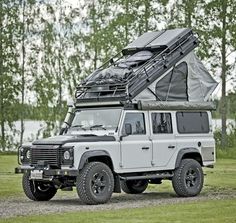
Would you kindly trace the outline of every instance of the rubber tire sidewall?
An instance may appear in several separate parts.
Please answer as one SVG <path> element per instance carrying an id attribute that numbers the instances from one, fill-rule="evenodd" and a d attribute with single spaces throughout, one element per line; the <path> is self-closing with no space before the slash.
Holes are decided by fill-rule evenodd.
<path id="1" fill-rule="evenodd" d="M 86 164 L 79 174 L 77 178 L 77 182 L 76 186 L 78 195 L 82 201 L 83 203 L 92 205 L 101 204 L 105 203 L 109 201 L 112 195 L 114 188 L 114 177 L 112 172 L 110 168 L 105 164 L 101 162 L 91 162 L 87 164 Z M 94 174 L 95 174 L 102 171 L 107 175 L 107 180 L 104 193 L 99 195 L 95 195 L 92 190 L 91 185 L 91 180 Z"/>
<path id="2" fill-rule="evenodd" d="M 201 191 L 203 186 L 204 181 L 204 177 L 202 168 L 199 162 L 193 159 L 183 159 L 181 162 L 179 167 L 175 170 L 174 175 L 172 179 L 172 185 L 177 195 L 181 196 L 182 197 L 190 197 L 198 195 Z M 197 171 L 199 178 L 197 186 L 193 188 L 188 188 L 186 184 L 185 178 L 186 174 L 189 169 L 190 168 L 195 169 L 195 171 Z"/>
<path id="3" fill-rule="evenodd" d="M 53 186 L 52 186 L 45 192 L 41 191 L 36 188 L 34 188 L 34 184 L 33 180 L 30 180 L 30 172 L 26 172 L 28 173 L 24 173 L 22 179 L 22 185 L 25 195 L 30 199 L 34 201 L 47 201 L 53 198 L 57 192 L 57 189 Z"/>

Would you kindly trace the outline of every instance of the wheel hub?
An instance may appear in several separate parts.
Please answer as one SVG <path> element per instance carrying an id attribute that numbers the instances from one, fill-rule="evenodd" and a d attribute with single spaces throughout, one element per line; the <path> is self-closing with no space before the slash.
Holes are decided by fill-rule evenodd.
<path id="1" fill-rule="evenodd" d="M 186 174 L 186 184 L 188 187 L 192 187 L 195 186 L 197 178 L 197 174 L 195 170 L 191 169 L 190 168 Z"/>
<path id="2" fill-rule="evenodd" d="M 94 174 L 92 181 L 92 189 L 95 194 L 99 194 L 103 192 L 105 187 L 105 183 L 106 183 L 104 174 L 102 173 L 98 173 Z"/>

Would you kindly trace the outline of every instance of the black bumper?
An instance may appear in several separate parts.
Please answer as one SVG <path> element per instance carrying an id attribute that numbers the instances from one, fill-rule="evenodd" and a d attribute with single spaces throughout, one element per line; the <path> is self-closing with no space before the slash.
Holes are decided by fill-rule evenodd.
<path id="1" fill-rule="evenodd" d="M 78 176 L 79 171 L 77 170 L 70 170 L 70 169 L 68 170 L 64 169 L 66 170 L 58 169 L 41 169 L 35 168 L 36 171 L 36 169 L 39 170 L 43 170 L 43 175 L 47 177 L 50 176 Z M 15 173 L 18 174 L 30 172 L 30 171 L 35 169 L 31 168 L 33 169 L 18 167 L 15 168 Z"/>

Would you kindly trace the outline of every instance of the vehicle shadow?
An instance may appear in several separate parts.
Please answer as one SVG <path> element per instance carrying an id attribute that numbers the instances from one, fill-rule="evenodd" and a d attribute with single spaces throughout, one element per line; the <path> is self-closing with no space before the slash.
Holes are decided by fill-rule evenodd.
<path id="1" fill-rule="evenodd" d="M 147 193 L 137 194 L 123 194 L 125 193 L 117 194 L 113 194 L 112 198 L 111 199 L 107 204 L 102 204 L 105 205 L 109 205 L 119 203 L 135 203 L 138 201 L 144 201 L 161 200 L 163 201 L 168 199 L 177 198 L 176 194 L 175 193 L 155 192 L 145 192 Z M 74 198 L 70 197 L 69 198 L 65 197 L 56 197 L 51 200 L 50 203 L 56 204 L 61 205 L 59 204 L 68 205 L 85 205 L 79 198 L 76 194 Z"/>

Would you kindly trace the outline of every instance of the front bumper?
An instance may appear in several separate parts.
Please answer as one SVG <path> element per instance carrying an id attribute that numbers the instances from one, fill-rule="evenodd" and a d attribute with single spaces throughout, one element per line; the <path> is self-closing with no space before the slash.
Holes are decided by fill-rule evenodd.
<path id="1" fill-rule="evenodd" d="M 16 167 L 15 169 L 15 173 L 18 174 L 25 173 L 29 173 L 33 170 L 39 170 L 43 171 L 43 175 L 46 179 L 46 177 L 58 176 L 62 177 L 67 176 L 74 176 L 74 177 L 78 176 L 78 170 L 66 169 L 44 169 L 34 168 L 30 168 Z"/>

